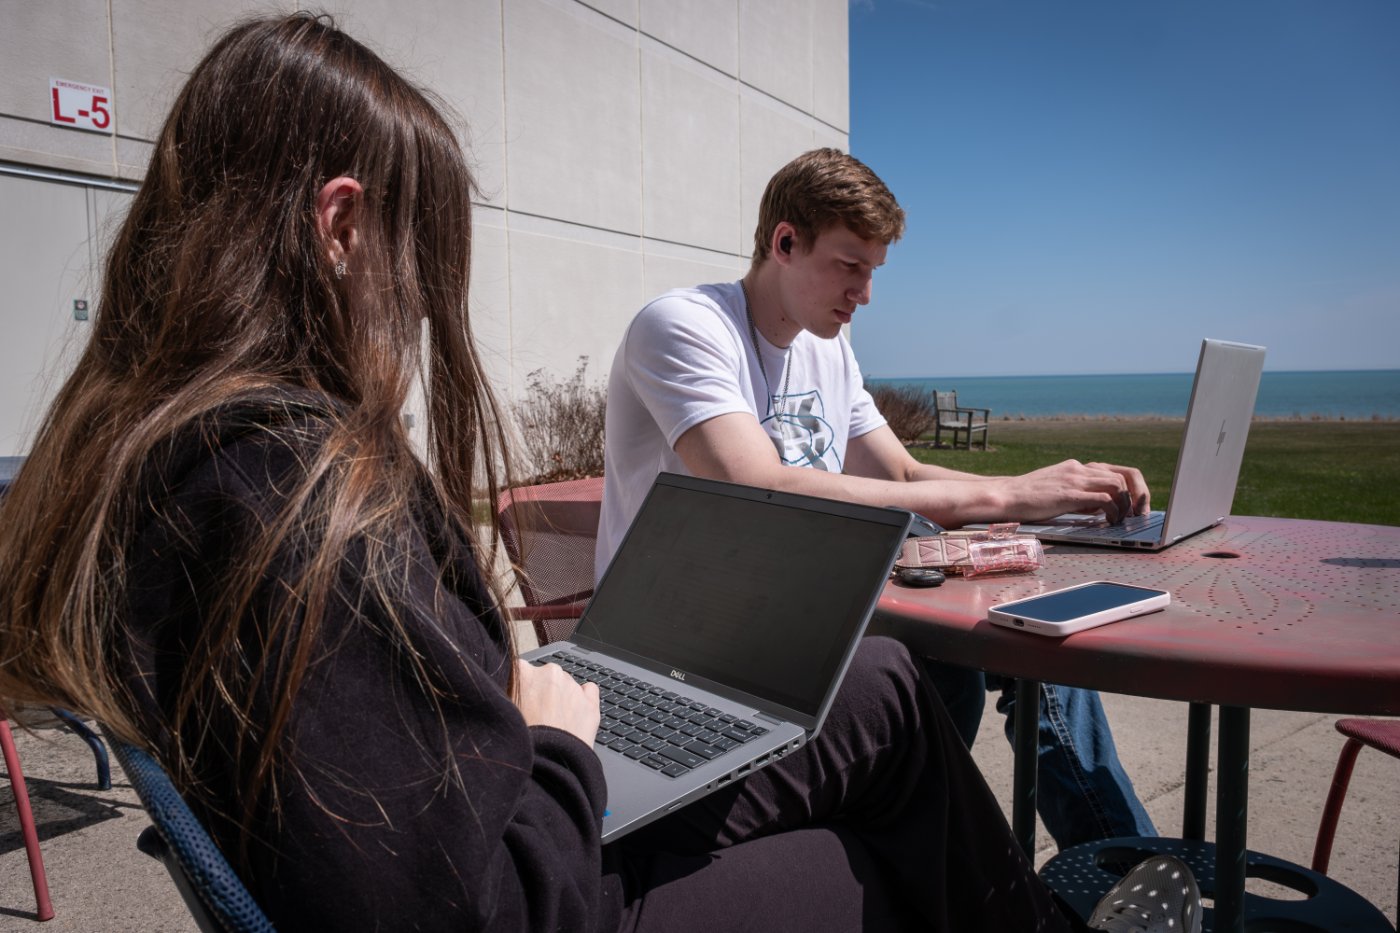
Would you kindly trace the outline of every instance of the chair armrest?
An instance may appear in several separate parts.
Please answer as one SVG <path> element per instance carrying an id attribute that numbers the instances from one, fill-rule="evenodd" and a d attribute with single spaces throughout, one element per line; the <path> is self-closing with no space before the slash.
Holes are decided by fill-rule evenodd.
<path id="1" fill-rule="evenodd" d="M 571 635 L 587 606 L 587 599 L 569 601 L 556 601 L 543 605 L 505 607 L 504 612 L 509 621 L 528 621 L 534 630 L 538 644 L 542 646 L 566 638 Z"/>
<path id="2" fill-rule="evenodd" d="M 587 600 L 568 601 L 532 606 L 512 606 L 503 608 L 507 618 L 512 621 L 529 621 L 533 622 L 562 619 L 580 618 L 587 605 Z"/>

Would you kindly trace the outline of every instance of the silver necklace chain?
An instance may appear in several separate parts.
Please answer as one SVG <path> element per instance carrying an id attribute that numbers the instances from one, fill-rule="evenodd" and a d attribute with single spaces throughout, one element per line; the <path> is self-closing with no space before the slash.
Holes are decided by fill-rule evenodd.
<path id="1" fill-rule="evenodd" d="M 740 283 L 745 302 L 746 315 L 751 341 L 765 386 L 769 402 L 770 412 L 778 422 L 778 429 L 781 434 L 781 423 L 764 364 L 756 327 L 746 286 L 741 278 Z M 784 349 L 782 393 L 777 399 L 782 400 L 787 399 L 791 368 L 790 364 L 791 344 Z"/>

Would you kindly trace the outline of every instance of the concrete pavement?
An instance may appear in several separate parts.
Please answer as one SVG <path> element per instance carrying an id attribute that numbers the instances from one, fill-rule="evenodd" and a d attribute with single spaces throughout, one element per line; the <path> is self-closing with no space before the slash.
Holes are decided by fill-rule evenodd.
<path id="1" fill-rule="evenodd" d="M 56 917 L 42 926 L 34 922 L 34 899 L 7 777 L 0 781 L 0 930 L 52 933 L 194 933 L 195 929 L 163 867 L 135 850 L 135 838 L 148 822 L 114 760 L 112 791 L 95 791 L 92 757 L 81 740 L 61 730 L 16 735 L 41 839 Z M 1310 860 L 1318 818 L 1342 740 L 1331 725 L 1340 717 L 1257 710 L 1252 719 L 1249 847 L 1306 865 Z M 1395 918 L 1398 842 L 1400 838 L 1400 761 L 1367 749 L 1360 756 L 1339 829 L 1330 873 Z M 1180 832 L 1187 709 L 1183 704 L 1125 696 L 1104 696 L 1122 758 L 1155 822 L 1165 835 Z M 989 704 L 974 755 L 1009 815 L 1012 758 L 1008 744 L 1001 737 L 1002 721 Z M 1296 895 L 1252 879 L 1250 889 L 1269 896 Z M 1041 828 L 1038 864 L 1055 852 Z"/>

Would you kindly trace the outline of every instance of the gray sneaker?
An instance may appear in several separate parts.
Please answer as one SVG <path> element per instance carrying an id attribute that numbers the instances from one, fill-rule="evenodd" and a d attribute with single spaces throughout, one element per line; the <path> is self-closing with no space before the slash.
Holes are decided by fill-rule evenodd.
<path id="1" fill-rule="evenodd" d="M 1088 922 L 1089 929 L 1112 933 L 1202 933 L 1202 916 L 1201 896 L 1191 869 L 1178 859 L 1170 856 L 1153 856 L 1135 866 L 1100 900 Z"/>

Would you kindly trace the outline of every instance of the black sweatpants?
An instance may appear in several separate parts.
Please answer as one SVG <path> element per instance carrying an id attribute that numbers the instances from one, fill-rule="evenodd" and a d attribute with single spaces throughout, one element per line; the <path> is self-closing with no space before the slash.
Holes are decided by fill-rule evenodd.
<path id="1" fill-rule="evenodd" d="M 1000 809 L 934 692 L 898 641 L 868 637 L 860 647 L 821 733 L 813 742 L 784 759 L 605 848 L 605 869 L 621 875 L 624 898 L 623 931 L 765 931 L 918 930 L 1002 933 L 1071 930 L 1015 841 Z"/>

